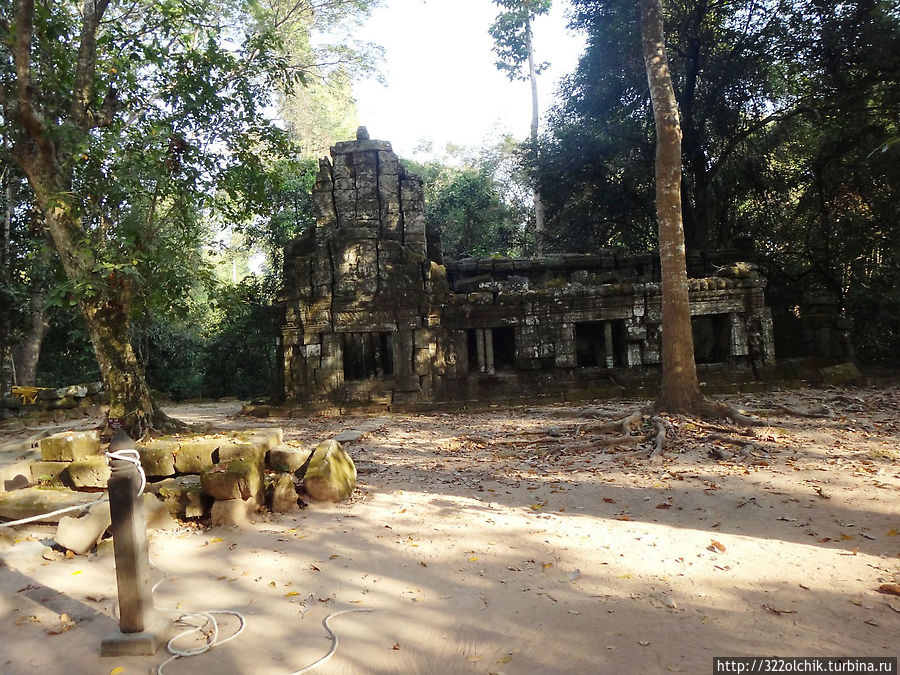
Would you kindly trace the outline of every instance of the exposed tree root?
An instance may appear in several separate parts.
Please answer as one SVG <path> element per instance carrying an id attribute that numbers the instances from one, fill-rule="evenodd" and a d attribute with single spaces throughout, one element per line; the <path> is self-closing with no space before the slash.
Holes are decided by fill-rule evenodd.
<path id="1" fill-rule="evenodd" d="M 827 418 L 835 416 L 834 410 L 828 406 L 823 404 L 812 408 L 807 411 L 796 409 L 780 404 L 775 404 L 770 408 L 758 409 L 753 411 L 755 415 L 786 415 L 803 418 Z"/>
<path id="2" fill-rule="evenodd" d="M 651 418 L 651 422 L 656 429 L 656 433 L 653 450 L 650 455 L 650 462 L 653 464 L 658 464 L 662 462 L 666 436 L 668 431 L 672 431 L 672 425 L 666 420 L 658 415 Z"/>
<path id="3" fill-rule="evenodd" d="M 751 451 L 760 451 L 761 447 L 757 442 L 744 438 L 736 438 L 717 433 L 707 435 L 705 441 L 716 441 L 740 448 L 741 453 L 744 454 Z"/>

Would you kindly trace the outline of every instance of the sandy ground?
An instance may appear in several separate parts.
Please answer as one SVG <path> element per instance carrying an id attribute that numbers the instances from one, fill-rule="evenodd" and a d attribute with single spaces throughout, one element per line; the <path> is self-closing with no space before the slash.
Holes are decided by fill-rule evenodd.
<path id="1" fill-rule="evenodd" d="M 744 407 L 813 409 L 826 403 L 835 413 L 827 418 L 801 418 L 769 412 L 770 426 L 752 431 L 756 449 L 728 460 L 710 458 L 711 447 L 731 452 L 738 448 L 704 439 L 710 430 L 683 418 L 671 418 L 678 435 L 661 467 L 625 455 L 634 447 L 576 454 L 565 451 L 574 424 L 558 407 L 498 408 L 475 412 L 389 415 L 390 424 L 348 447 L 359 468 L 359 489 L 351 502 L 337 505 L 314 504 L 294 515 L 261 514 L 250 530 L 189 528 L 152 534 L 151 555 L 168 576 L 155 595 L 169 617 L 200 609 L 234 609 L 246 616 L 247 628 L 237 639 L 200 656 L 170 663 L 164 673 L 290 674 L 327 653 L 331 643 L 320 622 L 331 613 L 356 607 L 375 611 L 340 615 L 331 622 L 341 639 L 336 655 L 317 673 L 711 673 L 713 656 L 897 656 L 900 651 L 900 598 L 877 592 L 881 584 L 900 582 L 900 388 L 877 389 L 777 391 L 727 399 Z M 75 559 L 44 559 L 52 530 L 34 528 L 0 542 L 0 671 L 4 673 L 148 673 L 166 656 L 100 658 L 99 640 L 117 627 L 111 611 L 116 595 L 111 547 Z M 288 443 L 310 443 L 361 423 L 360 416 L 263 421 L 283 427 Z M 236 426 L 259 426 L 261 421 L 226 417 L 236 409 L 209 403 L 169 411 L 187 419 Z M 529 447 L 522 432 L 559 432 L 560 444 Z M 636 402 L 593 403 L 594 412 L 627 413 Z M 223 621 L 222 635 L 234 632 L 235 619 Z"/>

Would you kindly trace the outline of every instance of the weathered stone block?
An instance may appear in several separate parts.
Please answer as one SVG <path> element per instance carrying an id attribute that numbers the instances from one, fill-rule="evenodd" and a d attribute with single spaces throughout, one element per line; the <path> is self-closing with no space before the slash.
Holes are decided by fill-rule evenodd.
<path id="1" fill-rule="evenodd" d="M 252 438 L 237 439 L 223 443 L 219 447 L 219 459 L 220 463 L 225 463 L 235 459 L 250 460 L 257 462 L 263 462 L 268 448 L 268 442 L 266 439 Z"/>
<path id="2" fill-rule="evenodd" d="M 65 516 L 60 518 L 54 539 L 58 545 L 73 552 L 77 555 L 82 555 L 88 552 L 102 537 L 111 524 L 110 507 L 109 502 L 102 502 L 94 505 L 89 509 L 87 514 L 81 517 Z"/>
<path id="3" fill-rule="evenodd" d="M 110 468 L 105 456 L 98 455 L 74 461 L 69 464 L 67 468 L 68 477 L 75 488 L 106 488 L 110 475 Z"/>
<path id="4" fill-rule="evenodd" d="M 0 517 L 13 520 L 45 514 L 64 508 L 72 506 L 87 505 L 97 500 L 97 495 L 69 490 L 44 487 L 28 487 L 0 494 Z M 59 523 L 60 515 L 46 517 L 38 522 Z"/>
<path id="5" fill-rule="evenodd" d="M 30 463 L 31 481 L 37 483 L 44 483 L 53 481 L 59 478 L 61 473 L 67 468 L 69 463 L 65 462 L 39 461 L 35 461 Z"/>
<path id="6" fill-rule="evenodd" d="M 338 142 L 330 149 L 332 155 L 344 155 L 350 153 L 375 151 L 386 152 L 392 152 L 391 142 L 379 140 L 354 140 Z M 335 164 L 343 160 L 343 158 L 335 157 Z"/>
<path id="7" fill-rule="evenodd" d="M 268 468 L 274 471 L 282 473 L 292 473 L 299 469 L 306 461 L 311 454 L 309 450 L 304 450 L 290 447 L 286 445 L 279 445 L 272 448 L 268 451 L 266 460 Z"/>
<path id="8" fill-rule="evenodd" d="M 266 503 L 269 510 L 275 513 L 288 513 L 299 510 L 298 496 L 293 476 L 291 473 L 274 475 L 266 487 Z"/>
<path id="9" fill-rule="evenodd" d="M 211 525 L 214 527 L 225 526 L 232 526 L 245 527 L 250 525 L 253 514 L 255 514 L 259 507 L 253 500 L 245 501 L 241 499 L 230 499 L 228 500 L 216 500 L 212 505 L 210 514 L 211 518 Z"/>
<path id="10" fill-rule="evenodd" d="M 136 444 L 137 448 L 145 474 L 152 477 L 163 477 L 175 475 L 175 454 L 179 451 L 180 442 L 173 439 L 158 439 L 149 442 Z"/>
<path id="11" fill-rule="evenodd" d="M 90 431 L 66 432 L 55 434 L 41 440 L 40 444 L 42 459 L 46 461 L 72 461 L 100 453 L 100 444 L 99 433 L 95 430 Z"/>
<path id="12" fill-rule="evenodd" d="M 170 514 L 177 518 L 191 518 L 202 517 L 206 510 L 207 502 L 211 500 L 203 493 L 200 476 L 188 475 L 165 480 L 155 486 L 155 492 L 160 501 L 164 504 Z"/>
<path id="13" fill-rule="evenodd" d="M 303 479 L 304 488 L 306 492 L 312 499 L 320 501 L 338 502 L 347 499 L 352 493 L 356 486 L 357 472 L 352 460 L 337 441 L 332 440 L 321 443 L 315 450 Z"/>
<path id="14" fill-rule="evenodd" d="M 820 373 L 825 383 L 838 385 L 852 383 L 861 379 L 862 374 L 854 363 L 850 362 L 846 362 L 841 364 L 820 369 Z"/>
<path id="15" fill-rule="evenodd" d="M 243 431 L 238 434 L 238 439 L 259 442 L 267 450 L 283 444 L 283 429 L 279 427 L 259 427 Z"/>
<path id="16" fill-rule="evenodd" d="M 377 155 L 378 159 L 379 171 L 382 178 L 389 176 L 401 174 L 401 166 L 397 155 L 391 152 L 380 151 Z"/>
<path id="17" fill-rule="evenodd" d="M 179 525 L 169 512 L 166 506 L 154 495 L 150 493 L 143 493 L 143 500 L 146 523 L 149 529 L 161 529 L 165 530 L 177 528 Z"/>
<path id="18" fill-rule="evenodd" d="M 334 440 L 340 443 L 350 443 L 358 441 L 365 435 L 365 431 L 358 429 L 344 430 L 335 435 Z"/>
<path id="19" fill-rule="evenodd" d="M 201 472 L 201 484 L 204 492 L 217 500 L 239 499 L 244 500 L 259 500 L 262 483 L 262 472 L 258 463 L 250 459 L 234 459 L 226 463 L 220 463 Z"/>

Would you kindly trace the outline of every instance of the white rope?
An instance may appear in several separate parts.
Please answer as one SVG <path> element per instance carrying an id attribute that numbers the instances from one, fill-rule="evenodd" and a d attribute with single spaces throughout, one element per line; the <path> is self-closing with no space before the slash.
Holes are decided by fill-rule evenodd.
<path id="1" fill-rule="evenodd" d="M 108 501 L 108 497 L 104 497 L 91 502 L 75 506 L 68 507 L 45 513 L 17 520 L 0 523 L 0 527 L 11 527 L 44 520 L 48 519 L 54 516 L 70 512 L 83 510 L 100 503 Z"/>
<path id="2" fill-rule="evenodd" d="M 172 655 L 158 666 L 156 670 L 157 675 L 164 675 L 164 667 L 170 663 L 180 658 L 197 656 L 206 652 L 214 647 L 219 646 L 237 638 L 246 627 L 246 619 L 241 613 L 231 610 L 208 610 L 182 615 L 175 622 L 191 626 L 170 639 L 167 644 L 167 649 Z M 227 638 L 219 640 L 219 627 L 214 615 L 230 615 L 238 618 L 240 625 L 236 632 Z M 174 643 L 181 638 L 196 633 L 204 634 L 207 642 L 195 648 L 181 649 L 175 647 Z M 197 618 L 206 619 L 202 624 L 191 624 L 190 620 Z M 210 630 L 204 630 L 209 626 Z"/>
<path id="3" fill-rule="evenodd" d="M 324 656 L 313 663 L 299 670 L 293 672 L 288 675 L 300 675 L 314 669 L 328 661 L 335 653 L 338 647 L 339 641 L 337 634 L 331 629 L 329 623 L 330 619 L 343 614 L 354 612 L 371 612 L 375 610 L 369 608 L 352 608 L 332 613 L 323 619 L 323 625 L 332 640 L 332 646 L 329 652 Z"/>
<path id="4" fill-rule="evenodd" d="M 105 454 L 108 459 L 115 459 L 127 461 L 135 465 L 141 477 L 141 485 L 137 492 L 137 497 L 142 494 L 147 484 L 146 475 L 142 466 L 139 452 L 135 449 L 122 449 L 115 451 L 108 451 Z"/>
<path id="5" fill-rule="evenodd" d="M 171 656 L 160 664 L 156 670 L 156 675 L 164 675 L 165 666 L 180 658 L 197 656 L 237 638 L 246 628 L 247 620 L 241 613 L 234 610 L 206 610 L 182 615 L 174 622 L 190 626 L 167 641 L 167 649 Z M 330 660 L 337 651 L 339 640 L 338 636 L 331 628 L 329 623 L 332 618 L 352 612 L 373 612 L 372 608 L 353 608 L 330 613 L 322 622 L 332 641 L 332 646 L 327 654 L 311 664 L 288 675 L 300 675 L 311 671 Z M 11 527 L 38 521 L 68 512 L 84 510 L 97 504 L 109 501 L 108 496 L 85 504 L 68 507 L 18 520 L 0 523 L 0 527 Z M 124 449 L 105 453 L 107 458 L 126 461 L 135 465 L 141 477 L 141 484 L 137 492 L 137 497 L 143 493 L 147 483 L 146 475 L 141 464 L 139 452 L 134 449 Z M 219 625 L 215 615 L 235 616 L 240 624 L 237 630 L 227 638 L 219 640 Z M 178 648 L 173 645 L 183 637 L 198 633 L 206 637 L 204 644 L 193 648 Z M 151 593 L 155 593 L 158 587 L 168 579 L 168 574 L 150 559 L 151 566 L 163 573 L 163 577 L 152 586 Z M 179 610 L 168 608 L 158 608 L 162 611 L 175 612 Z M 204 619 L 203 623 L 192 624 L 191 620 Z M 117 607 L 113 607 L 113 615 L 117 614 Z"/>

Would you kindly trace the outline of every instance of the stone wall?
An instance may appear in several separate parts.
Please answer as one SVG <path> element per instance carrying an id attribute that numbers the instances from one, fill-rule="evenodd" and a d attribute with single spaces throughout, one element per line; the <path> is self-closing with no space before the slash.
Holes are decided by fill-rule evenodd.
<path id="1" fill-rule="evenodd" d="M 286 250 L 284 284 L 280 302 L 283 318 L 279 353 L 283 370 L 283 395 L 287 401 L 308 405 L 355 402 L 400 403 L 477 398 L 505 392 L 522 392 L 524 387 L 554 388 L 588 379 L 595 373 L 651 371 L 661 362 L 661 321 L 658 259 L 652 255 L 624 255 L 607 249 L 591 255 L 556 255 L 533 259 L 508 258 L 466 259 L 442 265 L 438 236 L 425 228 L 422 180 L 406 172 L 388 142 L 370 140 L 362 128 L 357 140 L 336 144 L 321 163 L 314 190 L 316 226 Z M 771 316 L 764 299 L 765 282 L 751 264 L 735 262 L 734 251 L 692 258 L 690 289 L 698 362 L 756 369 L 774 362 Z"/>

